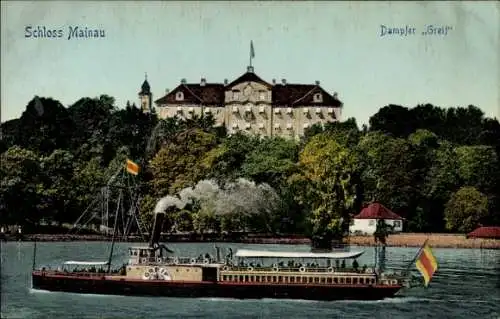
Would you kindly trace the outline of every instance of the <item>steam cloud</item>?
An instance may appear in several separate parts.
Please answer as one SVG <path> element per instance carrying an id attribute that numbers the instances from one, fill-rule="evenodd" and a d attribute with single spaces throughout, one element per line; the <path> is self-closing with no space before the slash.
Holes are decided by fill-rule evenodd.
<path id="1" fill-rule="evenodd" d="M 196 203 L 200 205 L 200 211 L 213 211 L 216 215 L 233 214 L 251 215 L 262 214 L 269 214 L 277 210 L 279 207 L 281 199 L 275 190 L 267 184 L 256 184 L 255 182 L 240 178 L 234 182 L 230 183 L 223 189 L 213 180 L 203 180 L 199 182 L 193 187 L 189 187 L 181 190 L 177 196 L 167 196 L 159 200 L 155 208 L 155 213 L 162 212 L 173 206 L 179 209 L 184 209 L 186 205 Z"/>

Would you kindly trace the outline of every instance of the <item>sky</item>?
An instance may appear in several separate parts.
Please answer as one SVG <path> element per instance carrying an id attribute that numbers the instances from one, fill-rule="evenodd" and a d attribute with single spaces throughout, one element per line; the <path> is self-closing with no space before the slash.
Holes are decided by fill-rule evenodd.
<path id="1" fill-rule="evenodd" d="M 354 117 L 361 126 L 384 105 L 395 104 L 412 107 L 426 102 L 443 107 L 477 105 L 489 117 L 500 117 L 500 5 L 496 2 L 326 2 L 214 2 L 125 2 L 1 1 L 1 122 L 20 117 L 29 101 L 36 95 L 55 98 L 67 107 L 82 97 L 96 97 L 102 94 L 113 96 L 118 107 L 124 107 L 127 100 L 138 103 L 138 94 L 146 72 L 155 100 L 163 96 L 166 89 L 174 89 L 183 77 L 190 83 L 198 83 L 203 76 L 209 82 L 223 83 L 224 79 L 233 80 L 245 72 L 249 62 L 250 40 L 254 43 L 255 55 L 253 62 L 255 73 L 267 81 L 286 79 L 288 83 L 314 83 L 317 79 L 329 93 L 337 92 L 340 100 L 344 103 L 343 118 Z M 69 29 L 75 27 L 104 30 L 104 38 L 68 38 Z M 61 38 L 35 38 L 25 31 L 27 27 L 61 31 Z M 410 30 L 410 34 L 382 34 L 382 26 Z M 429 26 L 447 28 L 447 34 L 422 34 Z"/>

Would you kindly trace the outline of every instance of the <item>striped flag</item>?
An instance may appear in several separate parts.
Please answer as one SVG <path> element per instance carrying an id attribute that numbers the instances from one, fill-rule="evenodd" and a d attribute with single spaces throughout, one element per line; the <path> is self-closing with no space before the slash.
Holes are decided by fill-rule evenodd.
<path id="1" fill-rule="evenodd" d="M 251 58 L 254 58 L 255 56 L 254 48 L 253 43 L 253 41 L 251 41 L 250 46 L 250 54 Z"/>
<path id="2" fill-rule="evenodd" d="M 139 169 L 139 165 L 132 161 L 128 159 L 127 158 L 126 164 L 126 168 L 127 172 L 134 175 L 138 175 Z"/>
<path id="3" fill-rule="evenodd" d="M 425 243 L 416 261 L 416 267 L 422 275 L 424 279 L 424 285 L 427 287 L 432 278 L 433 274 L 437 271 L 438 266 L 437 261 L 433 254 L 430 246 L 426 243 Z"/>

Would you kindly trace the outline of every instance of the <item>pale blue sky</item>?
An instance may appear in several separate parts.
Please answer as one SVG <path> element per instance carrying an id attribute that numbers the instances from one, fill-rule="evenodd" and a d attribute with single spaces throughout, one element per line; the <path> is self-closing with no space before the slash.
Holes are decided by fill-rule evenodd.
<path id="1" fill-rule="evenodd" d="M 184 77 L 189 82 L 198 82 L 202 76 L 209 82 L 222 82 L 227 77 L 230 81 L 245 72 L 249 57 L 249 42 L 253 39 L 255 50 L 254 68 L 257 74 L 267 81 L 286 79 L 290 83 L 313 83 L 317 79 L 328 92 L 337 92 L 344 103 L 344 117 L 355 117 L 361 125 L 382 106 L 393 103 L 410 107 L 427 102 L 444 107 L 477 104 L 489 117 L 500 117 L 500 5 L 494 1 L 479 3 L 449 2 L 432 3 L 318 2 L 130 2 L 1 2 L 1 100 L 2 122 L 20 116 L 34 95 L 56 98 L 67 106 L 84 96 L 94 97 L 104 93 L 115 97 L 119 106 L 124 106 L 127 100 L 137 102 L 137 95 L 146 71 L 155 99 L 162 96 L 166 88 L 174 89 Z M 69 25 L 105 29 L 105 39 L 67 39 Z M 50 29 L 63 29 L 64 37 L 59 39 L 42 39 L 24 38 L 27 25 L 44 26 Z M 380 24 L 398 27 L 412 26 L 416 28 L 417 35 L 380 37 Z M 420 34 L 427 24 L 452 26 L 447 36 L 424 36 Z"/>

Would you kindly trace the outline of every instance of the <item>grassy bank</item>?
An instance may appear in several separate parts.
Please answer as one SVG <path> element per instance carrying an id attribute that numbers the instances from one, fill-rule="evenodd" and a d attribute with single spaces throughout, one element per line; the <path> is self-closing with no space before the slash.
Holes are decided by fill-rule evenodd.
<path id="1" fill-rule="evenodd" d="M 429 244 L 431 247 L 442 248 L 472 248 L 495 249 L 500 249 L 500 240 L 486 239 L 467 239 L 464 234 L 437 234 L 415 233 L 405 233 L 399 234 L 390 235 L 387 240 L 387 246 L 406 247 L 418 247 L 422 245 L 426 239 L 429 239 Z M 366 246 L 374 245 L 373 236 L 354 236 L 350 238 L 350 243 L 355 245 Z"/>
<path id="2" fill-rule="evenodd" d="M 390 235 L 387 240 L 387 245 L 395 247 L 420 247 L 426 239 L 429 239 L 429 243 L 432 247 L 441 248 L 472 248 L 495 249 L 500 249 L 500 240 L 478 239 L 468 239 L 462 234 L 436 234 L 414 233 L 405 233 Z M 173 235 L 169 235 L 161 239 L 166 242 L 235 242 L 257 244 L 288 244 L 292 245 L 303 244 L 310 244 L 310 239 L 300 236 L 290 237 L 281 237 L 281 238 L 266 236 L 244 236 L 237 238 L 200 238 L 199 236 Z M 107 241 L 111 238 L 100 235 L 74 235 L 64 234 L 60 235 L 54 234 L 27 234 L 20 240 L 27 241 L 33 241 L 33 240 L 50 242 L 73 241 Z M 373 236 L 353 236 L 349 238 L 350 245 L 367 246 L 374 246 L 374 241 Z M 144 242 L 140 237 L 130 237 L 125 241 L 132 242 Z M 10 241 L 19 240 L 18 236 L 8 236 L 4 239 Z"/>

